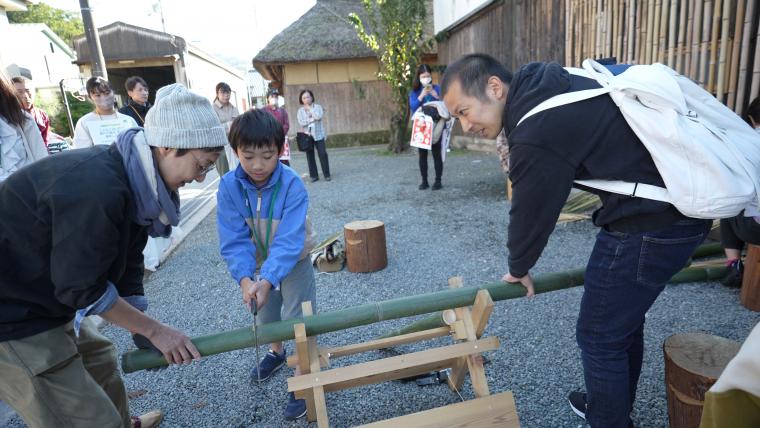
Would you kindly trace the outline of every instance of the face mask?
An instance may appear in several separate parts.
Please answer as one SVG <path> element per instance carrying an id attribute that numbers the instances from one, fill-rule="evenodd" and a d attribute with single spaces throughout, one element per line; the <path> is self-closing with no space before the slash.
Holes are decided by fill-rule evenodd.
<path id="1" fill-rule="evenodd" d="M 106 110 L 113 108 L 114 104 L 114 95 L 112 94 L 110 95 L 99 98 L 95 104 L 101 109 Z"/>
<path id="2" fill-rule="evenodd" d="M 432 80 L 432 78 L 426 77 L 427 78 L 422 78 L 421 77 L 420 82 L 423 86 L 427 86 L 431 84 Z"/>

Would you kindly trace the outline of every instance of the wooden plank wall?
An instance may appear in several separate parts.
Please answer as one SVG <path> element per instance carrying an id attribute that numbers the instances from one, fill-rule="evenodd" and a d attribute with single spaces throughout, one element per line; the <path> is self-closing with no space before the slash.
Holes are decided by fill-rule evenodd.
<path id="1" fill-rule="evenodd" d="M 377 131 L 389 129 L 392 102 L 387 84 L 381 80 L 370 82 L 320 83 L 304 85 L 285 85 L 285 107 L 288 113 L 290 121 L 290 134 L 294 136 L 298 129 L 297 112 L 299 108 L 298 96 L 302 89 L 309 89 L 314 93 L 315 101 L 325 109 L 324 124 L 328 135 Z"/>
<path id="2" fill-rule="evenodd" d="M 743 113 L 750 101 L 760 96 L 760 26 L 760 0 L 565 0 L 567 26 L 565 36 L 565 64 L 579 65 L 584 58 L 616 57 L 619 62 L 638 64 L 663 63 L 696 81 L 739 114 Z"/>

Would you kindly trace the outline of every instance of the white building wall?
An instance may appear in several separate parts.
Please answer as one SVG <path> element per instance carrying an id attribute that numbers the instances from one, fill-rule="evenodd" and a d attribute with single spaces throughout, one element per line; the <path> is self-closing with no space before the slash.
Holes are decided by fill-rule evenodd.
<path id="1" fill-rule="evenodd" d="M 434 0 L 434 31 L 436 34 L 475 11 L 492 2 L 494 0 Z"/>
<path id="2" fill-rule="evenodd" d="M 188 86 L 195 92 L 207 97 L 212 103 L 215 97 L 215 87 L 220 81 L 229 84 L 233 92 L 233 98 L 231 101 L 239 110 L 243 111 L 243 103 L 247 96 L 247 92 L 246 83 L 241 72 L 236 74 L 197 55 L 190 51 L 185 56 L 185 71 L 187 76 Z"/>
<path id="3" fill-rule="evenodd" d="M 79 76 L 78 68 L 71 62 L 75 59 L 65 51 L 53 40 L 44 33 L 38 26 L 10 25 L 9 30 L 13 43 L 5 43 L 5 52 L 3 52 L 3 59 L 7 65 L 13 65 L 31 70 L 34 86 L 46 86 L 57 85 L 61 79 L 70 78 Z"/>

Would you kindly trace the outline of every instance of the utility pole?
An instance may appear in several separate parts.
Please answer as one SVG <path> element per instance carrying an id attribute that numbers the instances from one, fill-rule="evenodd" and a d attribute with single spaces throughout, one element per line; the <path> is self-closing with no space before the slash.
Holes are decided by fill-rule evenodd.
<path id="1" fill-rule="evenodd" d="M 89 0 L 79 0 L 82 18 L 87 42 L 89 50 L 92 72 L 92 76 L 100 76 L 107 80 L 108 78 L 105 62 L 100 43 L 97 27 L 95 26 L 91 11 L 92 11 L 89 5 Z"/>

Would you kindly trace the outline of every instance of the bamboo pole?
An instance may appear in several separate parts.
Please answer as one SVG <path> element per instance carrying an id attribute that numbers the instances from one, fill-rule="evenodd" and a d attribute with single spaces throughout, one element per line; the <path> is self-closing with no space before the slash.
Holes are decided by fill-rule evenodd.
<path id="1" fill-rule="evenodd" d="M 683 269 L 668 282 L 672 284 L 679 283 L 687 283 L 714 280 L 721 278 L 727 273 L 727 266 L 703 266 L 701 267 L 691 267 Z M 434 328 L 442 327 L 444 325 L 440 313 L 432 315 L 398 330 L 385 334 L 379 338 L 386 338 Z"/>
<path id="2" fill-rule="evenodd" d="M 693 22 L 693 29 L 690 64 L 689 73 L 689 77 L 694 80 L 696 80 L 698 76 L 699 62 L 699 51 L 701 39 L 702 19 L 702 12 L 704 0 L 695 0 L 695 10 Z"/>
<path id="3" fill-rule="evenodd" d="M 675 68 L 678 73 L 684 74 L 684 56 L 687 54 L 686 47 L 687 15 L 689 2 L 685 0 L 681 2 L 679 22 Z"/>
<path id="4" fill-rule="evenodd" d="M 447 289 L 442 291 L 381 301 L 319 314 L 261 325 L 257 327 L 258 343 L 263 344 L 294 339 L 293 325 L 304 322 L 308 336 L 312 336 L 383 321 L 436 312 L 454 308 L 472 305 L 479 290 L 487 290 L 494 301 L 520 298 L 526 295 L 526 289 L 520 285 L 497 282 L 474 287 Z M 251 326 L 235 330 L 198 337 L 191 339 L 203 357 L 254 346 L 254 338 Z M 535 293 L 539 294 L 579 286 L 584 282 L 584 268 L 542 275 L 534 278 Z M 122 355 L 122 369 L 128 373 L 167 365 L 166 360 L 158 353 L 148 350 L 135 350 Z M 694 282 L 716 279 L 725 275 L 726 266 L 714 267 L 684 268 L 670 280 L 671 283 Z M 694 257 L 702 250 L 707 250 L 708 246 L 704 245 L 695 250 Z M 439 322 L 445 322 L 440 314 L 435 314 Z"/>
<path id="5" fill-rule="evenodd" d="M 718 60 L 718 39 L 720 35 L 720 27 L 722 20 L 722 15 L 723 11 L 722 4 L 722 0 L 716 0 L 714 3 L 714 7 L 712 21 L 712 30 L 711 34 L 708 75 L 708 82 L 706 86 L 707 90 L 715 95 L 716 87 L 715 77 Z"/>
<path id="6" fill-rule="evenodd" d="M 645 18 L 644 13 L 644 4 L 646 0 L 638 0 L 636 12 L 636 27 L 635 32 L 636 36 L 635 49 L 635 62 L 640 65 L 644 54 L 644 49 L 643 48 L 645 37 L 645 26 L 642 26 L 642 23 Z"/>
<path id="7" fill-rule="evenodd" d="M 667 46 L 668 35 L 669 11 L 669 4 L 668 0 L 662 0 L 660 14 L 659 40 L 657 42 L 657 55 L 653 62 L 664 63 Z"/>
<path id="8" fill-rule="evenodd" d="M 572 42 L 571 34 L 572 30 L 572 24 L 570 4 L 570 0 L 564 0 L 565 14 L 565 43 L 564 62 L 564 66 L 568 67 L 572 64 L 570 64 L 571 46 L 567 46 Z"/>
<path id="9" fill-rule="evenodd" d="M 602 5 L 602 0 L 597 0 L 596 5 L 592 12 L 592 32 L 594 39 L 594 45 L 592 53 L 592 57 L 596 59 L 601 50 L 602 37 L 601 24 L 600 20 L 602 15 L 601 11 Z"/>
<path id="10" fill-rule="evenodd" d="M 729 67 L 729 75 L 728 79 L 729 83 L 728 88 L 728 95 L 727 106 L 736 112 L 736 92 L 738 76 L 740 52 L 743 25 L 745 8 L 745 0 L 737 0 L 737 7 L 733 43 L 731 59 Z"/>
<path id="11" fill-rule="evenodd" d="M 603 46 L 604 50 L 603 55 L 605 57 L 612 57 L 612 45 L 611 41 L 612 35 L 612 21 L 613 15 L 608 1 L 606 6 L 605 6 L 603 18 L 604 24 L 604 33 Z"/>
<path id="12" fill-rule="evenodd" d="M 627 11 L 628 15 L 627 20 L 627 30 L 624 42 L 626 47 L 626 54 L 625 63 L 631 63 L 635 62 L 634 52 L 635 54 L 635 35 L 636 13 L 636 0 L 630 0 L 627 6 Z"/>
<path id="13" fill-rule="evenodd" d="M 755 46 L 754 59 L 753 70 L 749 100 L 751 102 L 759 96 L 760 96 L 760 24 L 758 24 L 756 36 L 755 40 L 757 41 Z"/>
<path id="14" fill-rule="evenodd" d="M 610 48 L 610 57 L 614 57 L 619 58 L 619 55 L 616 55 L 617 50 L 616 47 L 617 39 L 617 35 L 619 30 L 618 26 L 619 0 L 613 0 L 611 20 Z"/>
<path id="15" fill-rule="evenodd" d="M 663 0 L 656 0 L 653 12 L 654 16 L 652 43 L 651 57 L 649 59 L 649 63 L 654 63 L 658 61 L 659 53 L 660 32 L 661 12 L 661 4 Z"/>
<path id="16" fill-rule="evenodd" d="M 677 10 L 678 0 L 671 0 L 669 14 L 670 12 L 670 18 L 668 28 L 667 55 L 667 65 L 672 68 L 675 66 L 676 34 L 677 36 L 677 18 L 678 20 Z"/>
<path id="17" fill-rule="evenodd" d="M 710 31 L 712 4 L 712 0 L 707 0 L 704 5 L 704 9 L 702 27 L 702 39 L 700 45 L 700 55 L 698 75 L 698 83 L 706 88 L 707 78 L 707 69 L 709 65 L 708 60 L 708 53 L 711 31 Z"/>
<path id="18" fill-rule="evenodd" d="M 731 0 L 723 0 L 722 20 L 721 37 L 716 90 L 716 98 L 722 102 L 724 101 L 725 85 L 725 73 L 727 57 L 729 53 L 729 47 L 728 38 L 730 22 L 731 4 Z"/>
<path id="19" fill-rule="evenodd" d="M 646 7 L 647 15 L 647 30 L 645 44 L 645 52 L 643 60 L 643 64 L 650 64 L 652 56 L 654 26 L 655 16 L 657 14 L 654 9 L 654 0 L 649 0 Z"/>
<path id="20" fill-rule="evenodd" d="M 747 81 L 749 58 L 749 47 L 751 35 L 751 31 L 758 0 L 749 0 L 746 10 L 742 40 L 742 49 L 740 58 L 739 75 L 737 84 L 736 107 L 734 111 L 741 116 L 743 112 L 745 103 L 745 90 L 747 85 Z"/>

